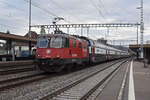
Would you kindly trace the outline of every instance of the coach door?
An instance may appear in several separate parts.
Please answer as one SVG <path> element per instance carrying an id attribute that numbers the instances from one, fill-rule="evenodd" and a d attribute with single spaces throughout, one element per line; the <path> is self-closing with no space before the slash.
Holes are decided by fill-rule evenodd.
<path id="1" fill-rule="evenodd" d="M 95 62 L 95 49 L 96 48 L 92 47 L 92 61 Z"/>

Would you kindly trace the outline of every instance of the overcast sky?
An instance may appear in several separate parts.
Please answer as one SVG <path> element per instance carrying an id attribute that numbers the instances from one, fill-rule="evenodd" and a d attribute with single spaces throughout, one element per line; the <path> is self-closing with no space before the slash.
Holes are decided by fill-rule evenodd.
<path id="1" fill-rule="evenodd" d="M 140 21 L 140 10 L 136 9 L 136 7 L 140 6 L 140 0 L 32 0 L 32 25 L 41 24 L 51 24 L 52 20 L 55 16 L 60 16 L 65 18 L 65 22 L 62 21 L 58 23 L 116 23 L 120 22 L 124 23 L 127 22 L 132 23 L 136 23 Z M 5 32 L 8 30 L 13 34 L 24 35 L 28 32 L 28 4 L 27 0 L 0 0 L 0 31 Z M 100 28 L 94 29 L 95 28 L 91 29 L 90 30 L 89 38 L 90 37 L 94 39 L 101 38 L 107 36 L 107 39 L 126 39 L 126 40 L 130 39 L 135 40 L 136 38 L 136 28 L 112 28 L 109 30 L 110 34 L 106 34 L 108 29 L 104 28 Z M 150 6 L 150 0 L 144 0 L 144 11 L 145 35 L 144 39 L 147 40 L 150 38 L 150 9 L 149 4 Z M 76 34 L 80 35 L 80 30 L 76 29 L 72 30 L 71 29 L 72 34 Z M 83 30 L 85 36 L 87 36 L 86 31 L 86 29 Z"/>

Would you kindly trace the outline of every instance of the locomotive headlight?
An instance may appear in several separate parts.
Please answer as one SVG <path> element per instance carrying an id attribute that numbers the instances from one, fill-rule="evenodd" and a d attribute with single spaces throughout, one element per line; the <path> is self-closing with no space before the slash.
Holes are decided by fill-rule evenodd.
<path id="1" fill-rule="evenodd" d="M 47 50 L 46 53 L 49 54 L 51 53 L 51 50 Z"/>
<path id="2" fill-rule="evenodd" d="M 61 56 L 58 55 L 55 57 L 59 58 Z"/>
<path id="3" fill-rule="evenodd" d="M 38 54 L 37 56 L 39 57 L 41 55 Z"/>

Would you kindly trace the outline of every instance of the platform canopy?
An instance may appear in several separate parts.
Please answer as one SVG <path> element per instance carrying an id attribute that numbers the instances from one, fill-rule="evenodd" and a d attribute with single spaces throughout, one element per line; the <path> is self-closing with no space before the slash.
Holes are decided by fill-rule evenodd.
<path id="1" fill-rule="evenodd" d="M 128 47 L 133 48 L 140 48 L 140 45 L 131 45 Z M 146 48 L 150 48 L 150 44 L 144 44 L 143 47 Z"/>
<path id="2" fill-rule="evenodd" d="M 3 40 L 9 40 L 9 39 L 13 41 L 24 42 L 29 42 L 36 43 L 38 41 L 35 39 L 26 37 L 18 35 L 10 34 L 5 33 L 1 32 L 0 33 L 0 39 Z"/>

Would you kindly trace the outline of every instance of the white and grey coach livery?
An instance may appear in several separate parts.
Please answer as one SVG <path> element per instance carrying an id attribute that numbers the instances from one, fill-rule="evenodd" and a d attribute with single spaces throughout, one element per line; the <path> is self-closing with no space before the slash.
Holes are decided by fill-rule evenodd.
<path id="1" fill-rule="evenodd" d="M 129 55 L 128 51 L 125 51 L 118 49 L 112 47 L 101 43 L 94 40 L 88 39 L 89 38 L 85 38 L 83 39 L 87 40 L 89 49 L 89 61 L 92 63 L 101 62 L 109 60 L 117 59 L 129 56 Z"/>

